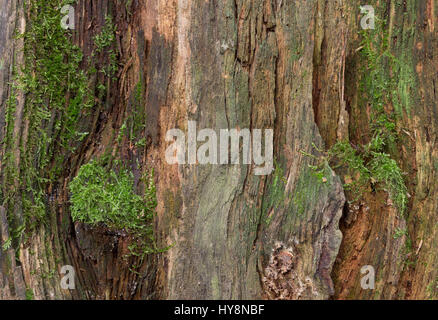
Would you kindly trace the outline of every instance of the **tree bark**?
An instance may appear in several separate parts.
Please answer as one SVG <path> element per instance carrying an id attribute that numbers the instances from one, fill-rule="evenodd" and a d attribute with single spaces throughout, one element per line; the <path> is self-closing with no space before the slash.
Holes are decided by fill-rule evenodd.
<path id="1" fill-rule="evenodd" d="M 114 77 L 97 72 L 86 79 L 93 96 L 93 107 L 81 113 L 78 127 L 89 134 L 70 151 L 55 147 L 47 170 L 56 166 L 56 155 L 62 153 L 62 171 L 44 183 L 45 222 L 25 231 L 8 246 L 4 246 L 28 214 L 21 198 L 28 192 L 21 179 L 30 148 L 32 125 L 26 101 L 29 97 L 13 84 L 26 64 L 23 39 L 13 34 L 25 32 L 33 20 L 23 0 L 0 0 L 0 136 L 2 143 L 0 158 L 2 190 L 0 201 L 0 299 L 264 299 L 411 299 L 436 298 L 438 293 L 436 212 L 438 200 L 435 180 L 438 168 L 436 83 L 437 77 L 437 21 L 438 4 L 434 1 L 370 1 L 388 33 L 390 53 L 403 64 L 401 70 L 392 70 L 389 64 L 383 72 L 398 74 L 397 94 L 405 106 L 396 128 L 398 142 L 391 155 L 403 169 L 410 199 L 406 216 L 399 215 L 386 190 L 376 190 L 370 185 L 357 202 L 354 193 L 343 188 L 347 173 L 326 163 L 327 152 L 336 142 L 348 139 L 355 147 L 370 142 L 372 110 L 361 99 L 361 83 L 366 63 L 361 56 L 360 1 L 288 0 L 166 0 L 122 1 L 114 0 L 76 1 L 75 7 L 75 29 L 65 34 L 81 49 L 84 56 L 80 64 L 82 70 L 98 69 L 111 63 L 110 50 L 95 56 L 95 37 L 103 31 L 107 17 L 111 16 L 116 30 L 115 39 L 109 48 L 115 53 L 118 68 Z M 71 220 L 69 184 L 84 164 L 109 152 L 126 164 L 135 177 L 137 192 L 141 192 L 140 176 L 154 168 L 158 203 L 153 223 L 157 247 L 171 249 L 142 258 L 128 255 L 132 238 L 123 232 L 114 232 L 105 227 L 93 227 Z M 275 169 L 270 175 L 256 176 L 254 165 L 169 165 L 165 159 L 167 131 L 176 128 L 187 131 L 188 121 L 196 121 L 198 129 L 273 129 Z M 144 115 L 144 128 L 139 135 L 146 143 L 136 144 L 118 134 L 133 113 Z M 376 270 L 376 289 L 363 291 L 360 284 L 361 267 L 371 264 Z M 76 290 L 64 290 L 61 286 L 61 267 L 72 264 L 76 272 Z M 59 134 L 47 120 L 41 126 L 55 142 Z M 389 103 L 384 110 L 390 115 L 396 107 Z M 99 95 L 99 84 L 106 85 L 105 95 Z M 48 109 L 55 120 L 61 111 Z M 313 168 L 320 165 L 324 164 L 318 177 Z M 394 236 L 399 230 L 407 230 L 401 237 Z"/>

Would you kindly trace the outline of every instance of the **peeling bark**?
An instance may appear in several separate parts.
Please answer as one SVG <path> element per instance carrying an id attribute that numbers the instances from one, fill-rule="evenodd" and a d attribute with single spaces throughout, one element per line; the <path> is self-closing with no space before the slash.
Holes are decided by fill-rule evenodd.
<path id="1" fill-rule="evenodd" d="M 412 299 L 436 297 L 436 291 L 425 290 L 437 279 L 436 230 L 435 213 L 437 209 L 435 174 L 437 170 L 436 137 L 436 23 L 437 4 L 433 1 L 386 1 L 386 9 L 379 12 L 387 21 L 392 52 L 396 58 L 406 59 L 405 69 L 415 73 L 415 85 L 401 82 L 397 90 L 410 96 L 411 113 L 405 112 L 397 128 L 400 140 L 394 154 L 406 173 L 410 198 L 408 218 L 400 217 L 384 191 L 367 190 L 357 205 L 344 205 L 355 196 L 343 190 L 344 172 L 324 165 L 322 179 L 311 168 L 320 164 L 328 149 L 338 141 L 348 139 L 355 145 L 369 143 L 369 109 L 359 103 L 362 66 L 359 56 L 360 1 L 224 0 L 151 0 L 126 2 L 115 0 L 80 1 L 74 6 L 77 24 L 71 39 L 84 53 L 81 69 L 104 66 L 109 60 L 108 53 L 100 53 L 92 63 L 93 38 L 104 28 L 106 15 L 111 15 L 117 31 L 112 49 L 116 53 L 118 68 L 115 81 L 99 72 L 87 79 L 95 99 L 93 108 L 80 118 L 79 127 L 90 134 L 77 144 L 77 150 L 64 156 L 62 173 L 45 187 L 48 222 L 28 232 L 19 244 L 0 252 L 0 299 L 25 299 L 30 289 L 34 299 L 298 299 L 359 298 Z M 141 176 L 151 168 L 155 170 L 158 203 L 154 226 L 157 248 L 173 247 L 164 252 L 147 255 L 145 259 L 127 256 L 132 238 L 127 234 L 71 221 L 68 184 L 84 163 L 120 149 L 120 158 L 134 174 L 136 192 L 141 192 Z M 166 132 L 174 127 L 187 131 L 188 121 L 196 121 L 198 129 L 274 129 L 275 171 L 267 176 L 254 175 L 254 165 L 170 165 L 165 162 Z M 0 0 L 0 139 L 5 138 L 7 101 L 11 96 L 12 66 L 23 63 L 21 40 L 12 37 L 16 28 L 26 28 L 23 2 Z M 25 95 L 18 93 L 14 119 L 14 158 L 19 169 L 21 142 L 27 140 L 27 125 L 22 115 Z M 144 128 L 139 135 L 146 143 L 137 145 L 125 137 L 118 140 L 118 132 L 130 115 L 138 111 L 144 116 Z M 2 197 L 0 212 L 1 245 L 6 243 L 13 228 L 8 221 L 11 214 L 19 221 L 23 215 L 19 200 L 16 208 L 9 208 Z M 376 269 L 376 291 L 366 291 L 360 288 L 360 268 L 372 264 Z M 62 265 L 73 265 L 76 271 L 76 290 L 63 290 L 60 285 Z M 407 237 L 393 238 L 398 229 L 408 229 L 414 250 L 409 254 L 417 260 L 415 267 L 405 265 Z M 4 159 L 8 148 L 1 146 L 2 193 L 9 188 Z M 23 192 L 17 177 L 14 182 L 17 200 Z M 98 86 L 106 83 L 106 95 L 98 96 Z"/>

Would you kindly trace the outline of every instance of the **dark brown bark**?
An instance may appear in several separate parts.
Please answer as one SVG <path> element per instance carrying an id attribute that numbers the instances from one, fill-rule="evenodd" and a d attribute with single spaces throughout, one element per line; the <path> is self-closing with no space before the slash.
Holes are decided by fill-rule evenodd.
<path id="1" fill-rule="evenodd" d="M 406 172 L 410 199 L 407 219 L 401 217 L 390 203 L 387 192 L 368 190 L 355 205 L 343 205 L 355 195 L 342 189 L 346 172 L 325 166 L 322 178 L 317 177 L 309 166 L 320 165 L 325 152 L 338 141 L 348 139 L 356 146 L 370 141 L 370 110 L 360 102 L 363 61 L 360 57 L 360 1 L 226 0 L 222 1 L 186 0 L 149 0 L 128 2 L 113 0 L 79 1 L 75 6 L 77 23 L 72 39 L 85 55 L 81 67 L 86 70 L 92 67 L 93 37 L 103 29 L 106 15 L 111 15 L 117 30 L 113 50 L 117 53 L 118 72 L 114 81 L 100 74 L 89 77 L 89 85 L 96 94 L 94 107 L 80 122 L 81 130 L 91 133 L 78 146 L 77 151 L 65 156 L 62 174 L 46 186 L 48 222 L 29 232 L 27 240 L 0 253 L 0 299 L 25 298 L 27 290 L 31 290 L 35 299 L 265 299 L 391 298 L 436 298 L 437 267 L 435 214 L 437 209 L 435 174 L 437 170 L 436 125 L 436 35 L 437 4 L 432 0 L 422 2 L 389 0 L 382 4 L 374 3 L 376 14 L 387 22 L 392 55 L 404 61 L 407 72 L 415 74 L 415 84 L 400 82 L 398 90 L 409 93 L 411 113 L 405 112 L 397 127 L 400 142 L 393 154 Z M 175 245 L 165 253 L 150 254 L 143 260 L 133 257 L 126 258 L 131 238 L 103 227 L 93 228 L 70 220 L 68 185 L 83 164 L 109 151 L 114 154 L 120 149 L 120 159 L 129 166 L 136 179 L 151 168 L 155 168 L 158 203 L 154 227 L 158 248 Z M 276 170 L 269 176 L 256 176 L 252 165 L 170 165 L 165 162 L 166 132 L 173 128 L 187 129 L 188 120 L 197 121 L 198 129 L 273 129 Z M 22 42 L 13 38 L 14 29 L 25 28 L 23 2 L 0 0 L 0 103 L 0 139 L 5 137 L 7 100 L 11 94 L 12 66 L 23 64 Z M 118 130 L 136 107 L 135 96 L 139 83 L 141 90 L 141 113 L 145 115 L 144 146 L 134 146 L 126 139 L 117 141 Z M 0 208 L 1 244 L 6 242 L 11 228 L 6 215 L 22 218 L 22 206 L 18 200 L 15 208 L 9 208 L 5 202 Z M 25 137 L 29 125 L 22 114 L 25 96 L 18 94 L 15 112 L 14 138 Z M 60 286 L 60 268 L 69 263 L 77 272 L 76 290 L 63 290 Z M 367 291 L 360 288 L 361 268 L 364 264 L 376 267 L 376 291 Z M 409 258 L 404 250 L 408 236 L 394 239 L 395 230 L 407 228 L 413 248 Z M 0 162 L 3 191 L 9 188 L 4 161 L 7 149 L 2 147 Z M 98 98 L 96 87 L 100 82 L 108 85 L 107 95 Z M 108 56 L 103 52 L 94 63 L 100 67 L 108 62 Z M 20 148 L 17 144 L 12 150 L 20 168 Z M 14 183 L 18 199 L 21 191 L 18 178 Z M 406 265 L 405 261 L 414 257 L 416 265 Z"/>

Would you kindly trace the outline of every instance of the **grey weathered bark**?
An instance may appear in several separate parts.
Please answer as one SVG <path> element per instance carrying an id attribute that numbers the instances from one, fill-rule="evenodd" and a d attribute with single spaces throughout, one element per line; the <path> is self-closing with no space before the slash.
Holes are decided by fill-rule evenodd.
<path id="1" fill-rule="evenodd" d="M 372 1 L 380 18 L 387 20 L 392 53 L 398 58 L 414 57 L 405 64 L 406 70 L 417 72 L 415 85 L 400 82 L 399 90 L 411 94 L 412 115 L 405 114 L 397 132 L 404 143 L 395 154 L 413 182 L 408 185 L 411 196 L 409 219 L 400 218 L 393 206 L 381 203 L 388 198 L 385 191 L 364 193 L 358 212 L 348 205 L 341 225 L 345 236 L 343 241 L 339 225 L 346 200 L 340 177 L 325 163 L 319 176 L 311 166 L 320 165 L 326 150 L 338 141 L 348 138 L 357 145 L 369 142 L 369 109 L 359 102 L 363 62 L 359 56 L 359 1 L 225 0 L 147 0 L 124 3 L 114 0 L 79 1 L 75 6 L 77 25 L 72 39 L 84 52 L 83 69 L 89 68 L 94 36 L 102 30 L 106 15 L 112 15 L 117 31 L 114 45 L 119 69 L 115 82 L 101 75 L 89 77 L 89 86 L 96 94 L 94 108 L 80 120 L 81 130 L 91 133 L 78 145 L 77 153 L 66 154 L 62 174 L 46 186 L 48 223 L 28 232 L 28 240 L 0 255 L 0 298 L 24 298 L 26 288 L 37 299 L 148 299 L 153 298 L 194 299 L 326 299 L 334 295 L 338 298 L 422 298 L 428 295 L 426 288 L 436 277 L 435 229 L 433 218 L 437 203 L 433 178 L 437 169 L 435 157 L 436 123 L 435 79 L 436 75 L 436 3 L 431 0 L 421 2 L 388 0 L 383 4 Z M 69 192 L 67 185 L 83 163 L 117 148 L 121 148 L 121 160 L 128 164 L 136 177 L 150 168 L 155 168 L 158 203 L 154 225 L 158 247 L 175 246 L 163 253 L 150 255 L 143 261 L 134 257 L 127 259 L 129 237 L 72 222 L 69 212 Z M 252 165 L 170 165 L 165 162 L 166 132 L 174 127 L 186 130 L 189 120 L 197 121 L 198 129 L 274 129 L 275 172 L 267 176 L 256 176 Z M 14 29 L 25 24 L 23 2 L 0 0 L 0 63 L 1 139 L 6 129 L 6 102 L 10 95 L 13 63 L 20 64 L 20 40 L 13 40 Z M 145 115 L 144 146 L 134 146 L 126 140 L 118 141 L 117 132 L 134 109 L 136 90 L 141 87 L 141 112 Z M 414 239 L 415 255 L 421 263 L 413 268 L 403 268 L 400 258 L 407 237 L 393 239 L 394 231 L 406 226 Z M 360 289 L 360 267 L 373 264 L 377 269 L 377 290 L 373 292 Z M 77 272 L 77 290 L 67 291 L 60 288 L 60 266 L 72 264 Z M 1 223 L 2 245 L 7 240 L 7 215 L 21 216 L 19 201 L 16 209 L 3 204 Z M 17 106 L 15 114 L 14 137 L 21 137 L 28 127 Z M 109 90 L 104 98 L 96 96 L 98 83 L 107 83 Z M 5 163 L 1 159 L 3 192 L 10 187 L 5 177 Z M 17 265 L 7 265 L 6 257 L 17 255 Z M 20 162 L 20 147 L 14 146 L 15 159 Z M 16 178 L 17 197 L 23 191 Z M 103 54 L 97 63 L 104 63 L 109 57 Z M 136 274 L 129 267 L 140 264 Z M 18 107 L 25 97 L 18 96 Z M 2 158 L 9 151 L 2 147 Z M 347 191 L 348 201 L 355 197 Z M 337 171 L 343 179 L 346 172 Z"/>

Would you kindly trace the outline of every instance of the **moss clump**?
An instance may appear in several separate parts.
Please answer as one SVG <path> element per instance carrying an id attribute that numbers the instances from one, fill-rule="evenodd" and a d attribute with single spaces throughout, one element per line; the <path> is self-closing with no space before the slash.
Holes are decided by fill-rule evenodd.
<path id="1" fill-rule="evenodd" d="M 391 159 L 390 155 L 382 152 L 382 145 L 375 145 L 376 141 L 374 140 L 357 150 L 353 148 L 349 142 L 345 141 L 336 143 L 329 151 L 329 156 L 330 162 L 334 163 L 338 166 L 346 166 L 355 178 L 354 181 L 347 182 L 345 186 L 348 190 L 352 190 L 357 196 L 353 201 L 356 201 L 362 194 L 367 185 L 383 184 L 385 188 L 388 192 L 394 204 L 402 215 L 405 213 L 407 206 L 407 188 L 404 181 L 403 173 L 395 160 Z"/>
<path id="2" fill-rule="evenodd" d="M 395 146 L 398 139 L 396 121 L 401 115 L 400 101 L 397 97 L 402 94 L 397 79 L 403 76 L 400 71 L 404 68 L 401 62 L 395 58 L 391 51 L 388 34 L 384 21 L 376 19 L 376 30 L 361 30 L 362 41 L 361 46 L 361 54 L 364 64 L 362 72 L 363 76 L 361 82 L 361 104 L 370 106 L 372 110 L 370 120 L 371 139 L 367 144 L 354 147 L 347 141 L 337 142 L 329 151 L 330 161 L 337 160 L 338 164 L 347 167 L 355 178 L 352 182 L 347 182 L 346 187 L 355 192 L 357 196 L 353 201 L 360 197 L 366 185 L 380 183 L 384 185 L 400 214 L 405 215 L 408 200 L 407 193 L 407 188 L 404 181 L 403 173 L 396 160 L 390 156 L 396 152 Z M 394 106 L 397 112 L 390 112 L 390 106 Z M 408 112 L 409 104 L 405 102 L 405 107 Z"/>
<path id="3" fill-rule="evenodd" d="M 101 31 L 102 32 L 93 37 L 94 43 L 96 47 L 95 52 L 96 53 L 101 53 L 105 48 L 110 47 L 113 43 L 115 39 L 115 33 L 116 29 L 113 23 L 112 18 L 109 14 L 105 18 L 105 24 Z"/>
<path id="4" fill-rule="evenodd" d="M 34 294 L 32 289 L 28 288 L 27 288 L 25 292 L 26 300 L 34 300 Z"/>
<path id="5" fill-rule="evenodd" d="M 391 198 L 396 206 L 400 213 L 404 214 L 406 210 L 408 197 L 407 196 L 407 188 L 404 181 L 403 174 L 396 161 L 387 154 L 379 152 L 373 152 L 371 161 L 369 163 L 369 167 L 373 177 L 376 181 L 384 183 L 387 188 Z"/>
<path id="6" fill-rule="evenodd" d="M 54 186 L 62 171 L 63 165 L 87 133 L 78 130 L 80 119 L 93 104 L 87 76 L 80 68 L 83 56 L 80 48 L 71 42 L 72 32 L 62 29 L 60 22 L 62 17 L 60 9 L 66 4 L 74 4 L 74 0 L 29 0 L 24 3 L 26 15 L 26 30 L 22 34 L 17 31 L 16 38 L 23 41 L 23 49 L 24 61 L 14 60 L 10 93 L 5 108 L 5 137 L 2 142 L 3 154 L 3 169 L 0 174 L 3 183 L 0 195 L 0 202 L 6 208 L 12 239 L 12 244 L 16 249 L 27 234 L 23 231 L 32 229 L 40 223 L 48 221 L 47 200 L 47 188 L 50 184 Z M 21 119 L 17 113 L 19 101 L 25 102 Z M 16 125 L 22 126 L 22 130 L 17 130 Z"/>
<path id="7" fill-rule="evenodd" d="M 99 34 L 95 35 L 93 39 L 94 41 L 95 48 L 92 54 L 92 58 L 103 53 L 105 53 L 108 57 L 108 65 L 100 67 L 100 72 L 106 76 L 110 78 L 114 77 L 118 69 L 117 60 L 117 56 L 115 52 L 112 48 L 116 38 L 116 27 L 113 22 L 111 15 L 106 15 L 105 20 L 105 24 Z M 104 86 L 103 84 L 100 85 Z"/>
<path id="8" fill-rule="evenodd" d="M 122 168 L 117 172 L 113 170 L 107 170 L 96 161 L 92 161 L 81 167 L 77 175 L 69 185 L 71 193 L 71 212 L 73 220 L 83 222 L 92 225 L 96 225 L 102 223 L 111 229 L 124 229 L 138 237 L 152 234 L 150 223 L 153 217 L 157 203 L 155 186 L 152 173 L 143 179 L 146 187 L 143 197 L 138 195 L 134 192 L 134 183 L 133 174 Z"/>

